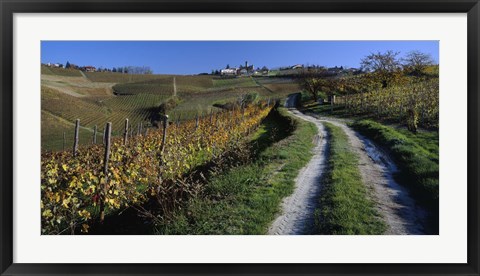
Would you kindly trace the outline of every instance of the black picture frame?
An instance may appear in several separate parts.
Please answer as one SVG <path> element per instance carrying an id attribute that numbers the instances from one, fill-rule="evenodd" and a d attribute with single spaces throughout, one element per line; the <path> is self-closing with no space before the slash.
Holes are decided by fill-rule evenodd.
<path id="1" fill-rule="evenodd" d="M 479 24 L 480 4 L 478 0 L 339 0 L 335 1 L 329 0 L 235 0 L 231 1 L 213 0 L 144 0 L 140 1 L 128 0 L 119 1 L 99 0 L 37 0 L 0 0 L 1 20 L 1 56 L 0 79 L 1 87 L 0 100 L 1 104 L 0 117 L 0 202 L 1 206 L 0 227 L 0 275 L 7 275 L 136 275 L 354 275 L 390 275 L 479 275 L 479 230 L 479 166 L 479 81 L 480 77 L 479 62 Z M 127 13 L 131 12 L 166 13 L 176 12 L 189 13 L 257 13 L 261 12 L 298 13 L 457 13 L 467 13 L 468 37 L 468 233 L 468 264 L 281 264 L 23 264 L 13 263 L 13 148 L 15 141 L 13 134 L 13 13 L 48 13 Z"/>

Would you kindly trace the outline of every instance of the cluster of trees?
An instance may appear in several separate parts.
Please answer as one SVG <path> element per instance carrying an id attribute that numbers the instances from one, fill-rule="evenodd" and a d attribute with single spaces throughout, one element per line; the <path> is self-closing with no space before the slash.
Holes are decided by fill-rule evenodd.
<path id="1" fill-rule="evenodd" d="M 267 72 L 269 71 L 268 67 L 264 66 L 262 68 L 258 67 L 255 70 L 255 71 L 260 72 Z M 220 75 L 221 73 L 221 71 L 217 69 L 212 69 L 211 71 L 211 75 Z M 231 67 L 228 63 L 225 68 L 226 69 L 230 69 Z M 244 67 L 244 65 L 239 65 L 238 68 L 240 68 Z M 206 73 L 201 73 L 204 74 Z"/>
<path id="2" fill-rule="evenodd" d="M 332 97 L 335 94 L 341 94 L 348 95 L 368 92 L 405 84 L 413 79 L 421 80 L 427 75 L 426 70 L 429 66 L 433 65 L 434 61 L 430 55 L 417 51 L 413 51 L 406 54 L 404 58 L 399 58 L 399 52 L 387 51 L 383 53 L 379 52 L 368 55 L 361 60 L 361 66 L 362 74 L 356 76 L 346 77 L 335 77 L 329 76 L 321 67 L 316 70 L 304 70 L 299 80 L 300 84 L 305 91 L 310 94 L 316 102 L 320 98 Z M 414 98 L 411 104 L 411 117 L 414 119 L 417 115 L 415 109 L 416 103 Z M 410 128 L 416 133 L 416 125 Z"/>
<path id="3" fill-rule="evenodd" d="M 387 87 L 399 80 L 404 75 L 421 76 L 425 74 L 425 69 L 429 66 L 434 64 L 432 57 L 428 54 L 423 53 L 419 51 L 411 51 L 402 59 L 398 58 L 399 52 L 387 51 L 384 54 L 379 52 L 370 54 L 361 60 L 361 66 L 362 70 L 368 73 L 372 73 L 377 79 L 381 81 L 383 89 Z"/>
<path id="4" fill-rule="evenodd" d="M 153 74 L 153 72 L 149 66 L 126 66 L 122 67 L 112 68 L 111 72 L 116 72 L 128 74 Z"/>
<path id="5" fill-rule="evenodd" d="M 125 66 L 121 67 L 117 67 L 109 68 L 100 67 L 95 70 L 95 71 L 100 72 L 115 72 L 129 74 L 153 74 L 153 72 L 149 66 Z M 67 69 L 71 68 L 74 69 L 84 70 L 87 68 L 84 66 L 78 66 L 67 61 L 65 67 Z"/>
<path id="6" fill-rule="evenodd" d="M 384 88 L 394 85 L 403 83 L 406 76 L 415 76 L 420 77 L 425 75 L 425 69 L 429 66 L 433 65 L 434 61 L 430 55 L 417 51 L 410 52 L 402 59 L 398 58 L 399 52 L 387 51 L 383 53 L 379 52 L 370 54 L 361 60 L 361 69 L 364 73 L 360 77 L 354 78 L 329 78 L 329 75 L 320 67 L 314 68 L 318 70 L 305 70 L 300 78 L 300 83 L 304 90 L 312 95 L 314 100 L 318 100 L 319 96 L 322 97 L 328 96 L 335 91 L 341 92 L 346 90 L 352 93 L 365 92 L 379 87 Z"/>

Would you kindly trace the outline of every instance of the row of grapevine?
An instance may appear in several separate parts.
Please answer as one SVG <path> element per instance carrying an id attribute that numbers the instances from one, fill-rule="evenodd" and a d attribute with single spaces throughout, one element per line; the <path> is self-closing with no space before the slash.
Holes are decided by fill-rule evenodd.
<path id="1" fill-rule="evenodd" d="M 130 118 L 131 122 L 137 124 L 145 121 L 149 121 L 158 106 L 170 96 L 166 95 L 141 94 L 120 96 L 116 97 L 78 98 L 59 92 L 53 89 L 42 86 L 42 109 L 52 114 L 71 122 L 79 118 L 85 127 L 92 128 L 96 125 L 100 126 L 106 122 L 111 121 L 114 127 L 113 132 L 118 134 L 121 130 L 122 121 L 126 118 Z"/>
<path id="2" fill-rule="evenodd" d="M 173 88 L 174 78 L 176 82 L 177 89 L 182 92 L 188 92 L 197 93 L 213 87 L 213 83 L 212 76 L 165 76 L 164 77 L 151 80 L 134 82 L 120 83 L 116 84 L 113 88 L 115 93 L 127 95 L 134 94 L 150 94 L 173 95 Z"/>
<path id="3" fill-rule="evenodd" d="M 244 108 L 212 114 L 196 119 L 168 125 L 168 134 L 164 137 L 162 131 L 153 129 L 146 134 L 130 138 L 125 146 L 121 137 L 112 139 L 108 154 L 109 162 L 104 174 L 105 150 L 102 145 L 95 145 L 79 148 L 75 157 L 71 151 L 42 153 L 41 170 L 41 190 L 42 234 L 60 234 L 75 230 L 80 224 L 83 231 L 88 231 L 89 220 L 99 218 L 99 204 L 104 204 L 108 213 L 144 202 L 151 196 L 159 195 L 166 200 L 174 201 L 191 191 L 191 187 L 176 181 L 196 167 L 203 164 L 229 150 L 235 148 L 238 143 L 264 119 L 272 108 L 266 102 Z"/>
<path id="4" fill-rule="evenodd" d="M 173 95 L 173 77 L 166 77 L 164 78 L 158 79 L 140 82 L 128 83 L 124 83 L 116 84 L 113 89 L 117 95 L 148 94 Z"/>
<path id="5" fill-rule="evenodd" d="M 346 111 L 353 115 L 364 114 L 370 114 L 382 119 L 386 119 L 401 122 L 405 122 L 410 114 L 414 113 L 418 115 L 418 124 L 424 127 L 438 127 L 439 117 L 439 90 L 438 79 L 412 83 L 404 85 L 394 86 L 389 88 L 376 90 L 369 92 L 343 96 L 338 98 L 337 103 L 345 103 Z"/>
<path id="6" fill-rule="evenodd" d="M 143 74 L 124 74 L 116 72 L 85 72 L 86 77 L 93 82 L 98 82 L 119 83 L 138 82 L 159 79 L 167 77 L 169 76 L 167 75 Z"/>

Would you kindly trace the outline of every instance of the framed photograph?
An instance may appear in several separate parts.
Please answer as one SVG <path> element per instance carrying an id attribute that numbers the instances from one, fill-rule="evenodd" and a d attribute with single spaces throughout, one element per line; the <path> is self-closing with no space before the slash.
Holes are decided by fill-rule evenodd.
<path id="1" fill-rule="evenodd" d="M 478 208 L 479 28 L 480 4 L 476 1 L 286 1 L 85 1 L 2 1 L 1 64 L 1 157 L 0 275 L 115 275 L 229 275 L 352 275 L 390 274 L 407 275 L 479 275 Z"/>

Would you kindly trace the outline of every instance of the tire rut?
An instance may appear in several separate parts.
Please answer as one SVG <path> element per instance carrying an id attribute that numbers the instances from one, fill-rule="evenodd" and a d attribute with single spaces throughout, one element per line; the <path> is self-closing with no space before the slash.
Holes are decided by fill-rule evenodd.
<path id="1" fill-rule="evenodd" d="M 393 175 L 399 171 L 387 153 L 383 151 L 368 139 L 362 136 L 347 125 L 344 120 L 332 118 L 306 115 L 294 108 L 300 97 L 298 93 L 289 95 L 284 105 L 289 108 L 289 112 L 295 116 L 315 124 L 319 132 L 315 142 L 314 155 L 307 165 L 301 169 L 295 181 L 295 191 L 282 201 L 282 212 L 274 221 L 268 229 L 268 234 L 287 235 L 311 234 L 313 229 L 314 211 L 318 207 L 321 190 L 321 179 L 325 171 L 327 159 L 327 134 L 322 122 L 327 122 L 339 127 L 344 131 L 348 138 L 352 149 L 359 158 L 359 168 L 363 182 L 368 190 L 368 196 L 374 201 L 377 211 L 387 225 L 386 235 L 417 235 L 426 234 L 423 224 L 426 220 L 427 212 L 418 206 L 410 196 L 408 190 L 395 181 Z"/>
<path id="2" fill-rule="evenodd" d="M 396 166 L 389 156 L 372 142 L 355 131 L 348 126 L 343 121 L 324 117 L 321 117 L 316 120 L 330 123 L 339 127 L 345 132 L 349 139 L 352 149 L 357 155 L 359 159 L 359 168 L 363 182 L 370 191 L 370 198 L 375 202 L 376 208 L 379 213 L 383 218 L 387 226 L 386 235 L 417 235 L 426 234 L 423 225 L 427 215 L 423 209 L 416 205 L 414 200 L 411 198 L 407 189 L 396 182 L 393 176 L 398 171 Z"/>
<path id="3" fill-rule="evenodd" d="M 268 234 L 277 235 L 294 235 L 311 234 L 314 223 L 314 213 L 315 209 L 318 205 L 318 199 L 321 188 L 321 180 L 326 164 L 326 159 L 327 137 L 326 131 L 322 123 L 312 117 L 302 114 L 296 108 L 288 111 L 295 116 L 299 117 L 304 120 L 314 123 L 318 129 L 318 133 L 315 138 L 314 142 L 315 146 L 313 151 L 314 155 L 305 167 L 301 169 L 295 180 L 295 189 L 292 195 L 285 198 L 282 203 L 282 214 L 276 218 L 268 230 Z"/>

